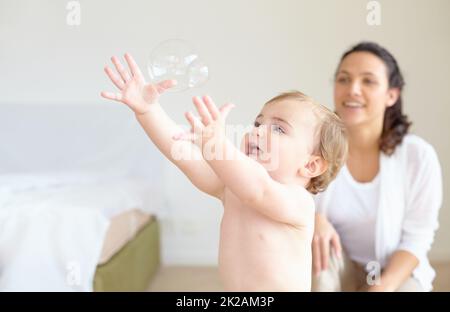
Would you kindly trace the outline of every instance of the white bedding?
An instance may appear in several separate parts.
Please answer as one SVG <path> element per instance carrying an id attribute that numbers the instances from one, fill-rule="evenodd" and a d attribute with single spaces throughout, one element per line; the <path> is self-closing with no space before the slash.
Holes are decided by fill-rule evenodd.
<path id="1" fill-rule="evenodd" d="M 111 217 L 126 210 L 138 208 L 150 213 L 161 215 L 162 199 L 158 188 L 142 179 L 135 179 L 96 175 L 70 174 L 59 175 L 0 175 L 0 291 L 92 291 L 93 278 L 100 255 L 105 234 Z"/>
<path id="2" fill-rule="evenodd" d="M 100 103 L 82 105 L 62 103 L 38 104 L 34 103 L 17 105 L 3 103 L 0 108 L 0 290 L 46 290 L 69 291 L 75 290 L 92 291 L 92 278 L 100 254 L 103 240 L 110 218 L 126 210 L 137 208 L 161 216 L 161 211 L 154 211 L 162 207 L 161 195 L 164 163 L 161 155 L 151 143 L 129 110 L 125 106 Z"/>

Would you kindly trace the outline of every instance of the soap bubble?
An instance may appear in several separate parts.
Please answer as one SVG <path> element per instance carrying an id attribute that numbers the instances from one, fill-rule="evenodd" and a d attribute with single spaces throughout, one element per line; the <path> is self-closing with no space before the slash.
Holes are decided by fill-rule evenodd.
<path id="1" fill-rule="evenodd" d="M 176 39 L 171 39 L 158 44 L 151 53 L 147 66 L 151 82 L 154 83 L 169 79 L 173 79 L 177 80 L 177 85 L 169 90 L 174 91 L 182 91 L 191 88 L 197 87 L 205 83 L 208 79 L 209 71 L 207 66 L 204 62 L 200 60 L 198 55 L 187 41 Z"/>
<path id="2" fill-rule="evenodd" d="M 201 85 L 205 84 L 208 79 L 209 70 L 206 64 L 199 59 L 195 59 L 188 68 L 188 74 L 189 82 L 188 84 L 190 88 L 197 87 L 201 86 Z"/>

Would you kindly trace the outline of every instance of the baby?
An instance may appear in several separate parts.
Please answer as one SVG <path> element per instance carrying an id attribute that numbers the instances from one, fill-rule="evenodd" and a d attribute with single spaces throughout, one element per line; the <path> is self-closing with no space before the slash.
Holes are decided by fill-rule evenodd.
<path id="1" fill-rule="evenodd" d="M 124 54 L 130 70 L 125 70 L 117 58 L 112 57 L 117 73 L 107 66 L 104 70 L 120 91 L 120 93 L 102 92 L 103 97 L 121 102 L 129 106 L 134 112 L 138 121 L 159 150 L 183 172 L 198 189 L 217 198 L 223 203 L 224 209 L 220 232 L 219 271 L 226 290 L 239 291 L 309 291 L 311 280 L 311 249 L 315 209 L 312 195 L 324 190 L 344 163 L 347 149 L 345 130 L 337 116 L 331 111 L 299 92 L 284 93 L 267 102 L 257 117 L 252 131 L 244 136 L 240 151 L 225 137 L 225 120 L 233 105 L 229 103 L 218 109 L 209 96 L 192 98 L 200 118 L 189 112 L 185 115 L 191 126 L 191 131 L 187 134 L 169 118 L 159 103 L 159 95 L 177 83 L 169 79 L 158 84 L 146 84 L 140 69 L 129 54 Z M 208 151 L 220 151 L 220 157 L 206 152 L 208 146 Z"/>

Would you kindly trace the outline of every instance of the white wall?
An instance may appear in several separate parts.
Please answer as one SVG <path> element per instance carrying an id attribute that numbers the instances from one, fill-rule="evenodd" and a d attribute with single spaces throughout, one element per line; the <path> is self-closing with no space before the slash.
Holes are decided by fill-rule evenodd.
<path id="1" fill-rule="evenodd" d="M 450 90 L 449 86 L 450 56 L 450 0 L 382 0 L 382 26 L 368 26 L 366 22 L 366 0 L 281 0 L 277 1 L 257 0 L 230 0 L 226 1 L 204 0 L 170 0 L 141 1 L 81 0 L 81 26 L 70 27 L 66 23 L 66 0 L 0 0 L 0 103 L 54 103 L 58 105 L 73 103 L 84 105 L 101 102 L 105 105 L 119 105 L 103 101 L 99 96 L 100 90 L 112 88 L 102 70 L 110 55 L 132 52 L 141 66 L 145 67 L 147 55 L 155 44 L 169 38 L 183 38 L 193 43 L 210 66 L 211 78 L 204 87 L 164 97 L 162 101 L 171 115 L 179 122 L 183 122 L 182 112 L 190 108 L 190 95 L 208 92 L 220 103 L 231 100 L 238 105 L 229 118 L 230 123 L 247 123 L 251 122 L 262 103 L 279 92 L 293 88 L 301 90 L 332 107 L 332 77 L 340 55 L 351 45 L 364 39 L 377 41 L 390 49 L 397 57 L 406 77 L 405 108 L 414 123 L 414 131 L 432 143 L 438 151 L 444 173 L 445 191 L 450 177 L 450 147 L 444 135 L 450 133 Z M 171 263 L 212 264 L 216 262 L 221 211 L 219 203 L 199 193 L 168 163 L 165 172 L 168 207 L 173 217 L 164 221 L 164 262 Z M 441 212 L 441 227 L 432 251 L 432 258 L 450 260 L 450 210 L 446 193 L 444 206 Z"/>

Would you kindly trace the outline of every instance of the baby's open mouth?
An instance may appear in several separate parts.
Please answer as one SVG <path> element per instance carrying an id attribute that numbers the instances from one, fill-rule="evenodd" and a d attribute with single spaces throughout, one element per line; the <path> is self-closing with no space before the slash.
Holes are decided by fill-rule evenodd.
<path id="1" fill-rule="evenodd" d="M 257 144 L 253 142 L 249 142 L 247 146 L 247 155 L 259 155 L 262 151 Z"/>

